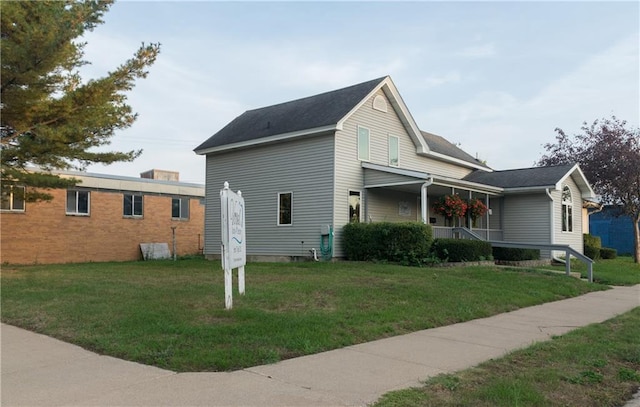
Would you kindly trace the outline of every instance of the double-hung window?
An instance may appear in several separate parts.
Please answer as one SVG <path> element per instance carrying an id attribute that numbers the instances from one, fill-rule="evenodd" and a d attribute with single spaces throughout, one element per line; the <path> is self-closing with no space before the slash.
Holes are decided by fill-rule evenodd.
<path id="1" fill-rule="evenodd" d="M 388 148 L 389 162 L 389 166 L 399 167 L 399 138 L 396 136 L 389 135 L 388 140 Z"/>
<path id="2" fill-rule="evenodd" d="M 278 219 L 277 226 L 288 226 L 292 225 L 292 213 L 293 201 L 292 192 L 288 192 L 284 193 L 278 193 Z"/>
<path id="3" fill-rule="evenodd" d="M 123 216 L 128 217 L 143 217 L 143 195 L 124 194 L 123 203 Z"/>
<path id="4" fill-rule="evenodd" d="M 573 232 L 573 207 L 571 191 L 569 187 L 565 186 L 562 191 L 562 232 Z"/>
<path id="5" fill-rule="evenodd" d="M 357 141 L 358 159 L 361 161 L 370 161 L 370 133 L 369 129 L 359 126 L 357 128 Z"/>
<path id="6" fill-rule="evenodd" d="M 189 198 L 172 198 L 172 219 L 189 219 Z"/>
<path id="7" fill-rule="evenodd" d="M 89 215 L 90 201 L 90 191 L 71 190 L 67 190 L 66 205 L 66 214 L 71 215 Z"/>
<path id="8" fill-rule="evenodd" d="M 3 186 L 1 192 L 0 205 L 0 209 L 4 211 L 24 212 L 25 208 L 25 193 L 26 191 L 24 186 L 16 186 L 13 185 L 9 186 Z"/>

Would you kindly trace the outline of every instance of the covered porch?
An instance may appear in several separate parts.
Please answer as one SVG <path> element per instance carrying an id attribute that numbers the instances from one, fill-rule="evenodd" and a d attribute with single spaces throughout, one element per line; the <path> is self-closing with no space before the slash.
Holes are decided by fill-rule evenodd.
<path id="1" fill-rule="evenodd" d="M 434 238 L 464 238 L 455 228 L 464 227 L 470 230 L 484 240 L 503 240 L 501 188 L 492 187 L 448 177 L 438 176 L 422 172 L 362 162 L 364 177 L 363 215 L 361 219 L 368 222 L 385 221 L 395 222 L 408 221 L 418 221 L 429 224 L 433 227 Z M 448 218 L 434 210 L 433 204 L 445 196 L 455 196 L 459 196 L 464 202 L 479 200 L 488 208 L 485 214 L 474 219 L 470 216 Z"/>

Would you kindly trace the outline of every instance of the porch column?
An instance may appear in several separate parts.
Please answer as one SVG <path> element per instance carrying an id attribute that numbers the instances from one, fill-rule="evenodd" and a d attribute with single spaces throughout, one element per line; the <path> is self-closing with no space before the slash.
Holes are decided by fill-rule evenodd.
<path id="1" fill-rule="evenodd" d="M 421 215 L 423 224 L 428 224 L 428 201 L 427 188 L 433 183 L 433 179 L 431 176 L 426 182 L 422 184 L 421 189 Z"/>
<path id="2" fill-rule="evenodd" d="M 486 218 L 486 231 L 487 229 L 486 236 L 486 240 L 491 240 L 490 235 L 490 215 L 489 210 L 490 206 L 489 205 L 490 200 L 489 199 L 489 194 L 485 194 L 485 206 L 487 207 Z"/>

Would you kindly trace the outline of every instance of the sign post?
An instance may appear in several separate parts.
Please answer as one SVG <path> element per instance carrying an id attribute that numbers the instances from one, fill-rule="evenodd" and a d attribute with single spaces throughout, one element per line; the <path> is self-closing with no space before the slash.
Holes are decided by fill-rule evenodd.
<path id="1" fill-rule="evenodd" d="M 245 294 L 244 268 L 246 261 L 245 220 L 245 209 L 244 200 L 240 190 L 236 193 L 229 189 L 229 183 L 225 181 L 224 188 L 220 191 L 221 203 L 221 227 L 222 235 L 221 252 L 222 266 L 224 270 L 225 286 L 225 309 L 232 309 L 232 270 L 238 267 L 238 288 L 241 295 Z"/>

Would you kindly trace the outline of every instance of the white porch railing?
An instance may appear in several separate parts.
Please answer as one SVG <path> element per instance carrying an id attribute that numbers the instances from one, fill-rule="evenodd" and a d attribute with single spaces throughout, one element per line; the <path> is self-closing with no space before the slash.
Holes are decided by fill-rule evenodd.
<path id="1" fill-rule="evenodd" d="M 432 226 L 433 234 L 433 238 L 468 238 L 466 235 L 455 232 L 453 227 Z M 503 231 L 499 229 L 472 229 L 473 233 L 477 234 L 482 240 L 492 240 L 501 241 L 503 238 Z"/>

